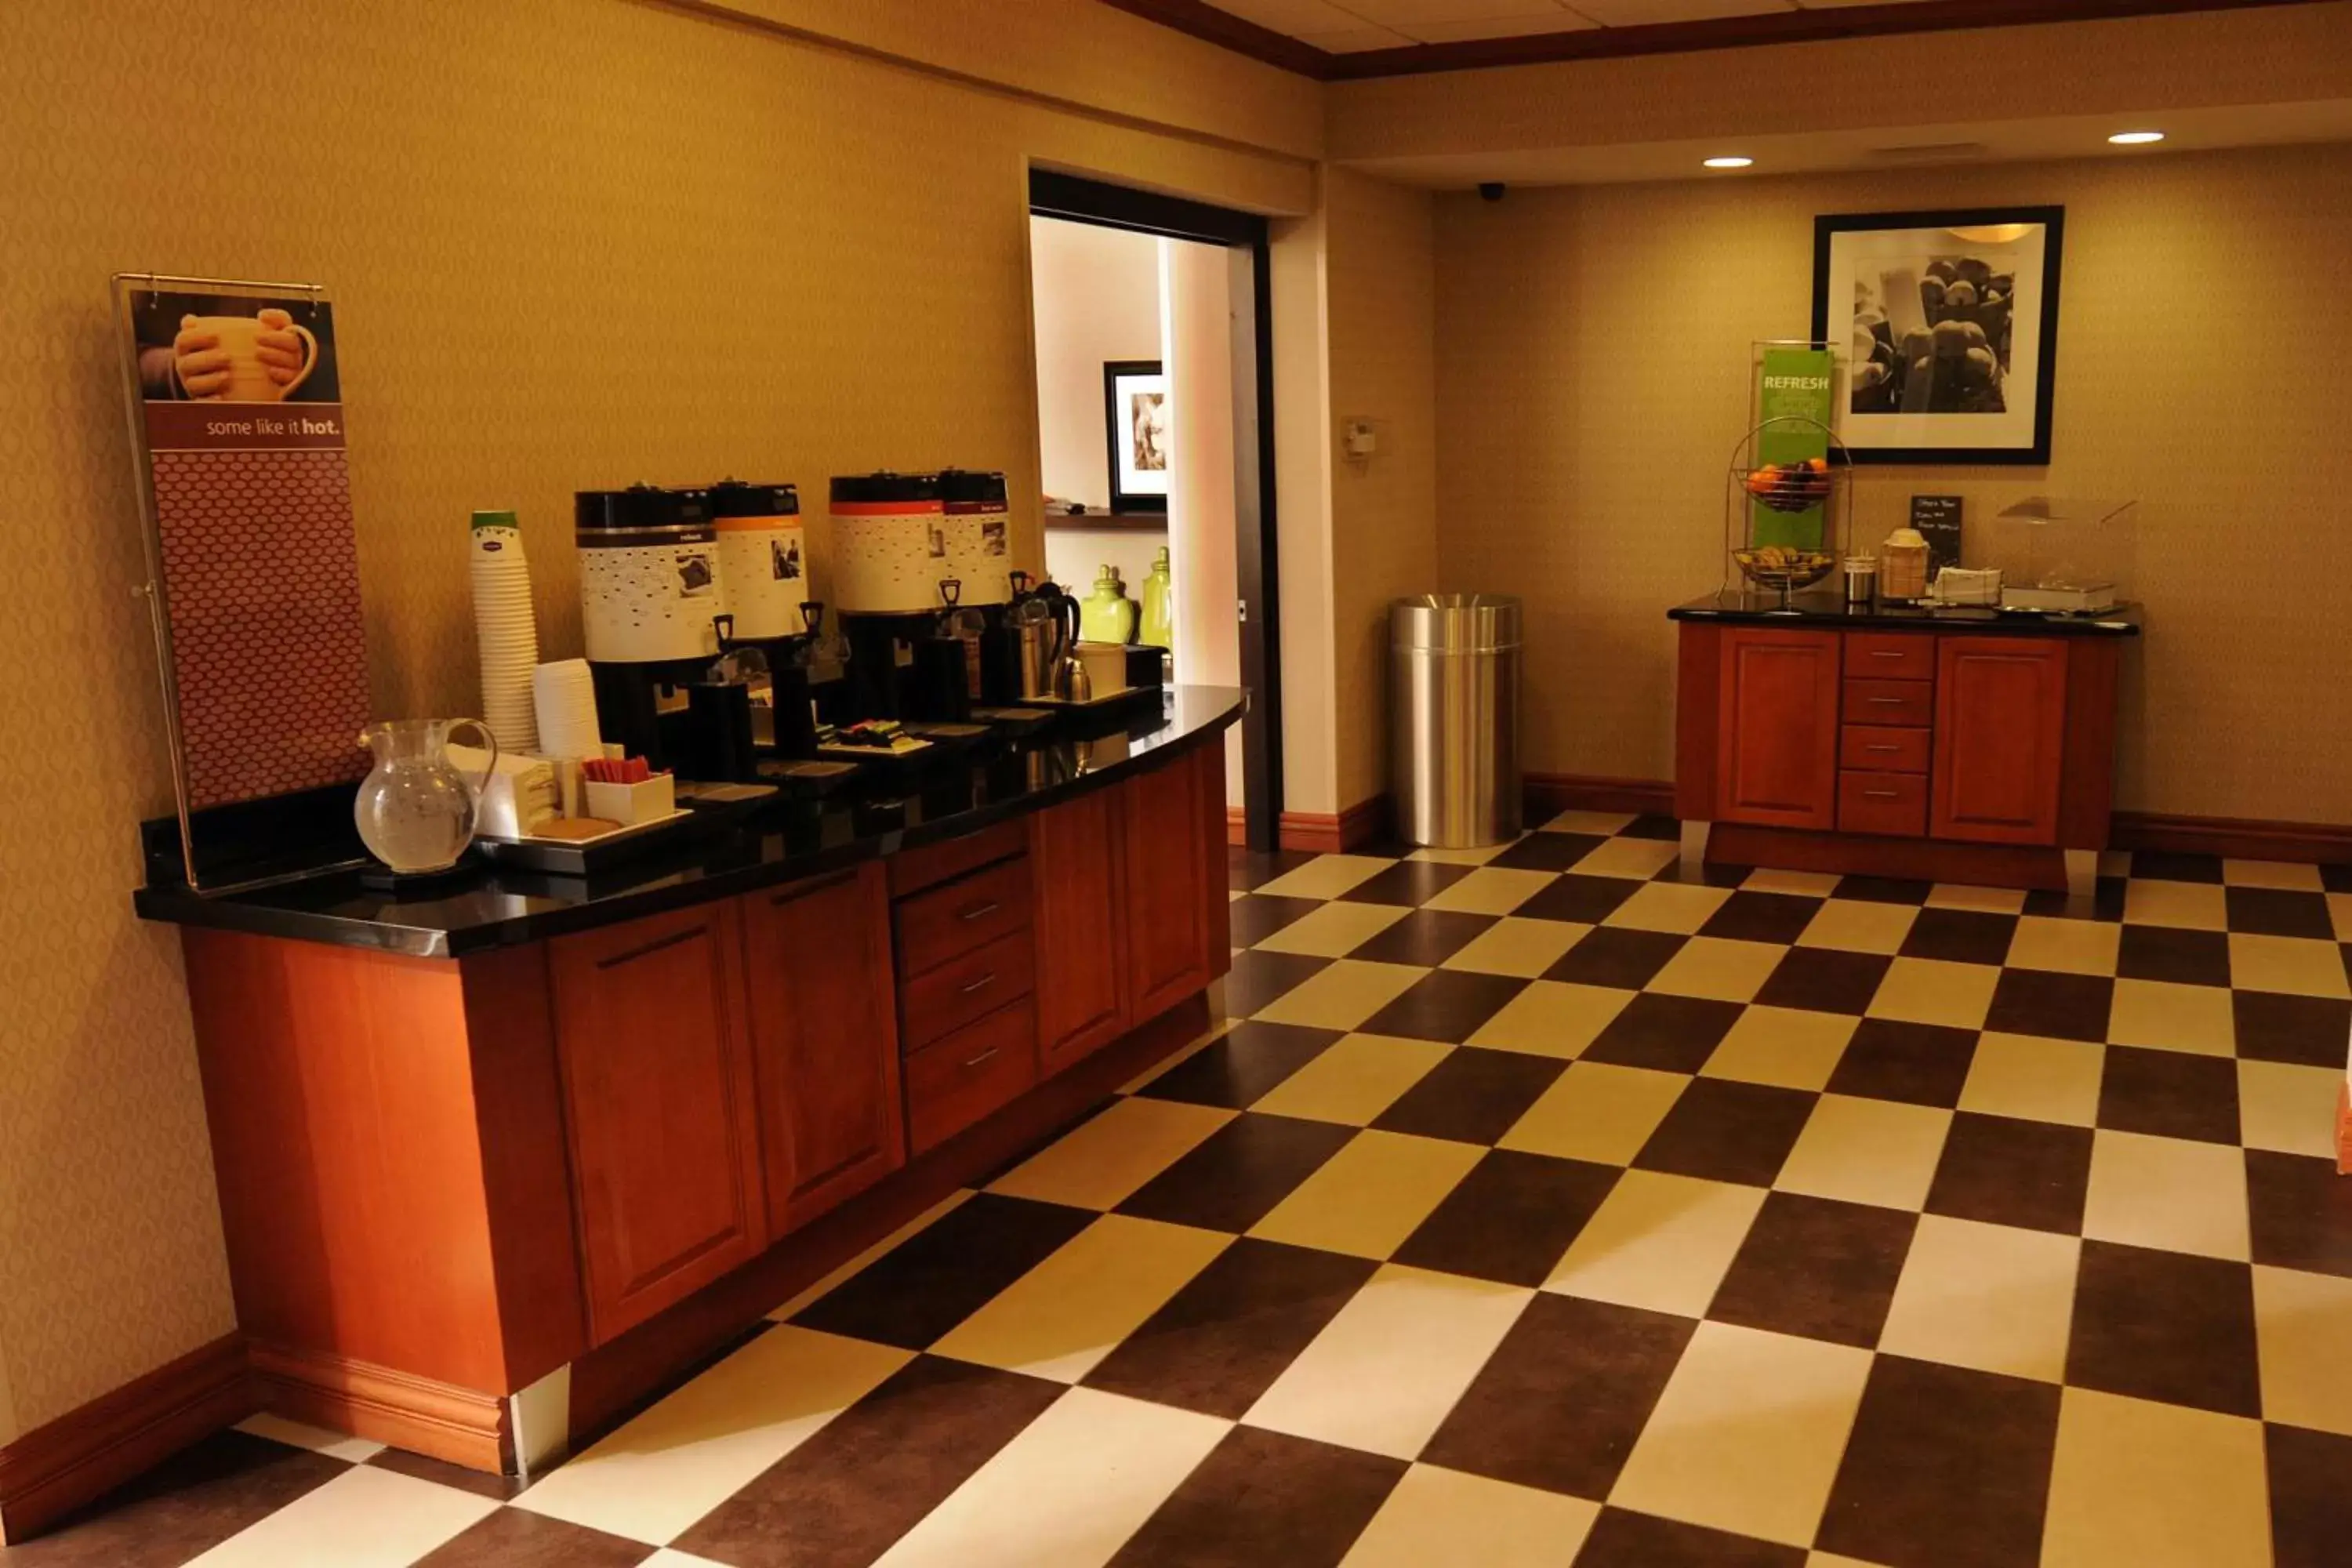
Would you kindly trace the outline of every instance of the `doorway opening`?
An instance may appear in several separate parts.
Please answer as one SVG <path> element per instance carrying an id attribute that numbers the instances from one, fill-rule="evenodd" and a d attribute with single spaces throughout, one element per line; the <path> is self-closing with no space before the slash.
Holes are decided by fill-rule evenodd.
<path id="1" fill-rule="evenodd" d="M 1169 638 L 1180 683 L 1242 687 L 1249 704 L 1228 741 L 1228 799 L 1242 802 L 1244 838 L 1252 849 L 1275 849 L 1282 801 L 1267 223 L 1263 217 L 1048 171 L 1030 172 L 1032 276 L 1048 573 L 1082 599 L 1110 575 L 1139 601 L 1163 549 L 1173 590 Z"/>

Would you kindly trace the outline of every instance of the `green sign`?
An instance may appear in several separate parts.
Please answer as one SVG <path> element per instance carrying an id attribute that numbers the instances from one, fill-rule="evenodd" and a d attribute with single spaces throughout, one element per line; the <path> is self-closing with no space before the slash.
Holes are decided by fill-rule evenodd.
<path id="1" fill-rule="evenodd" d="M 1758 466 L 1795 463 L 1828 457 L 1834 365 L 1831 350 L 1768 346 L 1761 355 L 1758 405 L 1763 427 L 1757 440 L 1754 459 Z M 1818 503 L 1797 512 L 1777 510 L 1759 500 L 1750 500 L 1752 542 L 1816 551 L 1832 547 L 1825 538 L 1824 507 Z"/>

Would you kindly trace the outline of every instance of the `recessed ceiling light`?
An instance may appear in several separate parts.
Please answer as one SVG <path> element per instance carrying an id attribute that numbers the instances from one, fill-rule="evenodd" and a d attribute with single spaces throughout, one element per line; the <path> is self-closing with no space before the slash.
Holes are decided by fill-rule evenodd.
<path id="1" fill-rule="evenodd" d="M 1702 163 L 1706 168 L 1726 170 L 1750 167 L 1755 160 L 1749 157 L 1738 155 L 1724 155 L 1706 158 Z"/>
<path id="2" fill-rule="evenodd" d="M 2165 133 L 2159 131 L 2146 130 L 2123 132 L 2110 135 L 2107 139 L 2111 143 L 2120 145 L 2144 145 L 2162 142 L 2165 138 Z"/>

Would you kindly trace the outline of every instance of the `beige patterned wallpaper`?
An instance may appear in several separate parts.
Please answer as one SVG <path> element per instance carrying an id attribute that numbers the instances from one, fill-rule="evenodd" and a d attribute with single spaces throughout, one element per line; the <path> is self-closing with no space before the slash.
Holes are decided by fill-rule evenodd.
<path id="1" fill-rule="evenodd" d="M 209 0 L 33 0 L 0 7 L 0 321 L 12 366 L 0 382 L 0 521 L 22 570 L 0 642 L 0 1366 L 19 1425 L 35 1426 L 232 1326 L 205 1128 L 173 938 L 131 917 L 134 822 L 169 808 L 151 655 L 131 585 L 140 574 L 137 522 L 106 279 L 117 268 L 323 281 L 336 292 L 376 707 L 384 714 L 465 712 L 478 706 L 462 549 L 469 509 L 517 508 L 533 559 L 544 648 L 577 648 L 568 508 L 575 488 L 738 477 L 795 479 L 818 499 L 831 472 L 953 463 L 1005 468 L 1016 500 L 1016 552 L 1038 557 L 1024 174 L 1029 157 L 1262 210 L 1300 212 L 1313 202 L 1309 164 L 1041 104 L 1059 47 L 1072 83 L 1097 79 L 1107 49 L 1140 72 L 1164 36 L 1163 108 L 1191 90 L 1259 103 L 1269 144 L 1310 139 L 1317 100 L 1249 73 L 1208 72 L 1202 45 L 1079 0 L 1052 0 L 1056 29 L 1020 28 L 1024 94 L 983 91 L 900 65 L 635 0 L 407 0 L 396 6 Z M 985 9 L 967 0 L 908 0 L 972 30 Z M 802 22 L 824 7 L 773 2 L 768 12 Z"/>
<path id="2" fill-rule="evenodd" d="M 1857 484 L 1858 531 L 1872 543 L 1906 515 L 1911 492 L 1964 494 L 1974 533 L 2006 501 L 2038 490 L 2138 498 L 2137 593 L 2150 606 L 2146 647 L 2126 665 L 2118 806 L 2192 815 L 2352 823 L 2352 625 L 2335 605 L 2352 569 L 2344 513 L 2352 477 L 2344 371 L 2333 346 L 2352 339 L 2352 293 L 2342 281 L 2352 235 L 2352 148 L 2339 145 L 1863 174 L 1514 192 L 1500 205 L 1449 195 L 1438 205 L 1437 380 L 1441 568 L 1449 589 L 1524 587 L 1530 602 L 1527 764 L 1535 771 L 1654 779 L 1671 776 L 1674 646 L 1665 608 L 1716 586 L 1723 571 L 1724 472 L 1748 417 L 1747 345 L 1808 330 L 1812 216 L 1821 213 L 2023 203 L 2064 205 L 2068 220 L 2050 469 L 1877 468 Z"/>

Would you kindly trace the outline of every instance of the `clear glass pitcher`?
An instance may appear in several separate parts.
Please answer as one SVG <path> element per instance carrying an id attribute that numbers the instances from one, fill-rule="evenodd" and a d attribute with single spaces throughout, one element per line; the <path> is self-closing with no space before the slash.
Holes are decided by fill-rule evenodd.
<path id="1" fill-rule="evenodd" d="M 495 733 L 478 719 L 389 721 L 371 725 L 358 739 L 373 751 L 375 765 L 359 787 L 353 811 L 357 828 L 369 851 L 397 873 L 428 873 L 451 868 L 471 842 L 480 794 L 495 772 L 499 749 Z M 446 749 L 452 733 L 469 725 L 483 738 L 489 759 L 480 775 L 468 775 L 449 762 Z"/>

